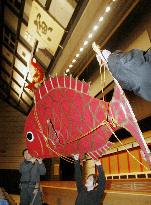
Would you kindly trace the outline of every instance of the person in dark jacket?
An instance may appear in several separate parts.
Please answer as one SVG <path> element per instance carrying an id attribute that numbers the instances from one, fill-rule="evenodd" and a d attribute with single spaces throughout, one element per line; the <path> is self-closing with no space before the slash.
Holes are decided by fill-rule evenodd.
<path id="1" fill-rule="evenodd" d="M 42 159 L 36 159 L 29 154 L 28 149 L 24 149 L 26 150 L 23 150 L 24 161 L 22 162 L 20 166 L 20 170 L 19 170 L 21 174 L 20 185 L 21 190 L 20 193 L 20 205 L 42 205 L 42 194 L 40 190 L 40 175 L 45 175 L 46 171 L 46 169 L 43 162 L 42 163 Z"/>
<path id="2" fill-rule="evenodd" d="M 75 163 L 75 175 L 76 183 L 78 194 L 76 200 L 76 205 L 100 205 L 101 198 L 102 198 L 104 194 L 105 184 L 105 177 L 103 169 L 99 160 L 97 161 L 95 161 L 95 163 L 98 169 L 99 174 L 98 179 L 98 181 L 96 175 L 92 174 L 91 174 L 87 177 L 85 185 L 84 183 L 83 185 L 81 171 L 80 166 L 79 155 L 77 154 L 78 155 L 74 155 Z"/>
<path id="3" fill-rule="evenodd" d="M 151 79 L 150 81 L 151 75 L 151 48 L 145 52 L 139 49 L 133 49 L 129 51 L 125 52 L 120 51 L 118 50 L 112 53 L 110 51 L 106 50 L 101 51 L 98 55 L 97 53 L 97 58 L 99 62 L 102 61 L 106 63 L 108 63 L 108 67 L 114 78 L 118 81 L 122 88 L 126 90 L 133 91 L 134 94 L 139 96 L 143 98 L 148 101 L 151 101 L 151 91 L 150 93 L 151 87 Z"/>

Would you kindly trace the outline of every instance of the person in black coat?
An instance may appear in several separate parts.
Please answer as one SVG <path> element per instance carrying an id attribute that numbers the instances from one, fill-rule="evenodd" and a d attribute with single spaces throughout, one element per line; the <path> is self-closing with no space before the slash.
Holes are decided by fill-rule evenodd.
<path id="1" fill-rule="evenodd" d="M 42 194 L 40 188 L 40 175 L 44 175 L 46 173 L 46 169 L 44 164 L 42 161 L 42 159 L 37 159 L 31 156 L 27 149 L 26 149 L 24 150 L 23 151 L 24 161 L 22 162 L 20 166 L 20 170 L 19 170 L 21 174 L 20 185 L 21 190 L 20 193 L 20 205 L 42 205 Z"/>
<path id="2" fill-rule="evenodd" d="M 112 53 L 110 51 L 106 50 L 100 51 L 100 53 L 96 55 L 99 62 L 102 61 L 109 64 L 108 65 L 109 71 L 111 72 L 114 78 L 118 81 L 122 88 L 126 90 L 133 91 L 134 94 L 139 96 L 143 98 L 148 101 L 151 101 L 151 79 L 150 81 L 151 75 L 151 48 L 145 52 L 139 49 L 133 49 L 129 51 L 125 52 L 123 52 L 118 50 Z"/>
<path id="3" fill-rule="evenodd" d="M 97 175 L 91 174 L 89 175 L 86 180 L 85 184 L 83 184 L 82 179 L 81 170 L 80 166 L 79 155 L 77 154 L 78 155 L 74 155 L 75 163 L 75 175 L 76 183 L 78 194 L 77 196 L 75 205 L 100 205 L 100 202 L 103 197 L 104 193 L 105 185 L 105 177 L 103 169 L 99 160 L 94 162 L 96 165 L 99 173 L 98 180 L 96 176 Z"/>

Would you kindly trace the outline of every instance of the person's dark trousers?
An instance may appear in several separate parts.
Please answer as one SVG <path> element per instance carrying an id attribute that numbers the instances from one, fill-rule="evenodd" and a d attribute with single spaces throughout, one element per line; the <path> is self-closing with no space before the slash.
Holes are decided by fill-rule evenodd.
<path id="1" fill-rule="evenodd" d="M 36 194 L 37 195 L 33 194 L 34 188 L 28 185 L 22 185 L 20 195 L 20 205 L 42 205 L 42 194 L 40 190 L 37 190 Z"/>

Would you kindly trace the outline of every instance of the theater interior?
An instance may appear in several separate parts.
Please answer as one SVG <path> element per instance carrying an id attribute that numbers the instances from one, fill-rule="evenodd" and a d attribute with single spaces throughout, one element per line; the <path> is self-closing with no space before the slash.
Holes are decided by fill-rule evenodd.
<path id="1" fill-rule="evenodd" d="M 115 85 L 113 78 L 108 69 L 102 71 L 96 57 L 96 54 L 92 47 L 92 43 L 96 42 L 100 49 L 106 49 L 112 52 L 119 50 L 125 52 L 135 49 L 146 51 L 151 47 L 151 1 L 147 0 L 0 0 L 0 199 L 6 199 L 10 205 L 19 205 L 19 196 L 20 192 L 19 185 L 20 177 L 19 166 L 23 159 L 22 151 L 26 146 L 24 135 L 24 127 L 26 120 L 34 105 L 35 99 L 33 91 L 26 86 L 34 81 L 30 73 L 32 58 L 41 69 L 46 79 L 57 76 L 63 76 L 72 77 L 86 83 L 90 84 L 89 95 L 100 100 L 111 102 Z M 120 128 L 115 132 L 118 140 L 113 133 L 109 140 L 114 144 L 99 157 L 105 173 L 106 181 L 105 193 L 102 201 L 100 205 L 151 205 L 151 170 L 147 161 L 141 156 L 139 143 L 134 136 L 124 128 Z M 41 185 L 43 193 L 43 201 L 50 205 L 70 205 L 75 204 L 77 193 L 74 176 L 74 164 L 67 161 L 59 157 L 53 157 L 43 159 L 46 169 L 46 175 L 41 177 Z M 144 138 L 151 151 L 151 101 L 148 101 L 130 91 L 124 90 L 126 96 L 132 109 Z M 83 177 L 87 176 L 90 172 L 97 172 L 89 156 L 83 163 Z M 102 84 L 102 75 L 106 77 Z M 73 157 L 68 156 L 70 160 Z"/>

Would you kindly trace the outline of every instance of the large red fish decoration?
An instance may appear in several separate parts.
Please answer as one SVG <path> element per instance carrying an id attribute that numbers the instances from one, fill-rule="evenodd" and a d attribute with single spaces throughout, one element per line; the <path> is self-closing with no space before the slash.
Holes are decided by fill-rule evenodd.
<path id="1" fill-rule="evenodd" d="M 93 158 L 99 157 L 112 143 L 108 141 L 113 132 L 122 127 L 128 130 L 136 139 L 148 160 L 149 165 L 151 166 L 151 162 L 148 156 L 149 150 L 147 145 L 140 130 L 135 117 L 127 99 L 126 98 L 120 86 L 116 80 L 115 83 L 114 93 L 111 102 L 107 102 L 94 98 L 89 95 L 89 84 L 82 82 L 77 79 L 74 79 L 70 76 L 65 76 L 57 77 L 51 77 L 43 82 L 42 86 L 34 90 L 35 98 L 35 104 L 32 109 L 26 120 L 24 134 L 27 146 L 31 154 L 35 157 L 49 158 L 51 157 L 70 156 L 73 154 L 79 153 L 81 158 L 86 153 Z"/>

